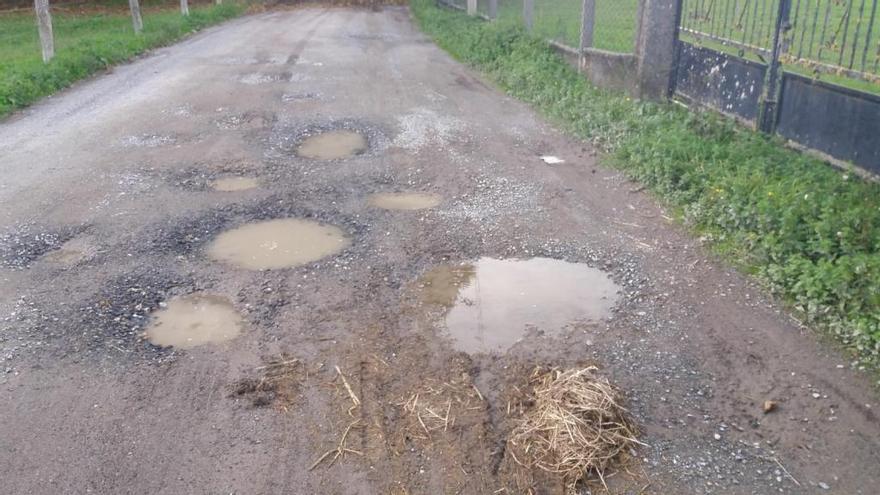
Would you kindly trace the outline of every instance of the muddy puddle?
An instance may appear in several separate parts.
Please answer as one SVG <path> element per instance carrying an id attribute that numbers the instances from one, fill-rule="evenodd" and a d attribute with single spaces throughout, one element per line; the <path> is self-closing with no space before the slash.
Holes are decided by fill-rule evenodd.
<path id="1" fill-rule="evenodd" d="M 241 333 L 242 319 L 229 300 L 220 296 L 204 294 L 193 294 L 173 299 L 162 308 L 153 313 L 151 322 L 145 333 L 147 340 L 156 346 L 186 349 L 208 344 L 225 342 L 235 338 Z"/>
<path id="2" fill-rule="evenodd" d="M 212 259 L 250 270 L 289 268 L 303 265 L 340 252 L 350 245 L 350 240 L 340 228 L 300 219 L 289 218 L 258 222 L 244 225 L 220 234 L 207 248 L 207 254 Z"/>
<path id="3" fill-rule="evenodd" d="M 558 335 L 570 324 L 596 322 L 609 316 L 616 301 L 619 288 L 604 272 L 586 265 L 545 258 L 522 260 L 503 260 L 483 258 L 472 264 L 437 267 L 426 273 L 418 282 L 420 300 L 423 304 L 443 309 L 445 327 L 457 350 L 472 353 L 502 353 L 535 331 L 549 336 Z"/>
<path id="4" fill-rule="evenodd" d="M 68 266 L 72 266 L 91 258 L 96 254 L 96 249 L 86 240 L 82 238 L 75 238 L 67 241 L 56 249 L 48 252 L 42 257 L 44 260 L 55 265 Z"/>
<path id="5" fill-rule="evenodd" d="M 375 207 L 392 210 L 416 210 L 433 208 L 439 205 L 442 201 L 442 197 L 438 195 L 429 193 L 409 192 L 401 192 L 399 193 L 379 193 L 371 195 L 368 199 L 368 204 Z"/>
<path id="6" fill-rule="evenodd" d="M 365 152 L 368 144 L 366 138 L 360 133 L 347 130 L 330 131 L 306 138 L 297 148 L 297 155 L 306 158 L 322 160 L 333 160 L 351 157 Z"/>
<path id="7" fill-rule="evenodd" d="M 234 176 L 232 177 L 224 177 L 211 181 L 210 186 L 214 190 L 222 192 L 232 192 L 243 191 L 257 188 L 260 184 L 256 178 L 248 177 L 242 177 Z"/>

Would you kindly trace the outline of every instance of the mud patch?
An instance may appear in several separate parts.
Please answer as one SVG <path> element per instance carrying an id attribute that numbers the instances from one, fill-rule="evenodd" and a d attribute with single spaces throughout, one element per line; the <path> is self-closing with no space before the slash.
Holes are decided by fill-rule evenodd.
<path id="1" fill-rule="evenodd" d="M 571 324 L 589 322 L 595 323 L 610 315 L 617 298 L 618 287 L 603 271 L 584 265 L 547 258 L 536 258 L 525 260 L 503 260 L 483 258 L 473 264 L 438 267 L 426 273 L 419 282 L 420 298 L 424 304 L 442 306 L 445 328 L 452 340 L 455 349 L 470 353 L 502 353 L 527 336 L 530 330 L 551 336 L 558 334 Z"/>
<path id="2" fill-rule="evenodd" d="M 300 219 L 289 218 L 271 220 L 245 225 L 224 232 L 215 238 L 208 246 L 207 253 L 211 259 L 251 270 L 261 270 L 297 267 L 338 253 L 350 245 L 350 240 L 340 228 Z"/>
<path id="3" fill-rule="evenodd" d="M 260 183 L 258 179 L 250 177 L 242 177 L 224 177 L 216 179 L 210 182 L 210 187 L 216 191 L 225 192 L 236 192 L 254 189 L 260 186 Z"/>
<path id="4" fill-rule="evenodd" d="M 364 153 L 368 145 L 366 138 L 359 133 L 347 130 L 339 130 L 337 131 L 330 131 L 309 137 L 303 140 L 296 150 L 297 155 L 306 158 L 321 160 L 336 160 L 350 157 Z"/>
<path id="5" fill-rule="evenodd" d="M 436 194 L 412 192 L 403 192 L 399 193 L 379 193 L 371 195 L 368 199 L 368 204 L 375 207 L 392 210 L 416 210 L 433 208 L 439 205 L 442 201 L 442 197 Z"/>
<path id="6" fill-rule="evenodd" d="M 180 349 L 189 349 L 208 344 L 225 342 L 233 339 L 241 333 L 242 318 L 228 299 L 219 296 L 207 294 L 190 294 L 160 304 L 160 308 L 151 315 L 152 320 L 144 335 L 149 342 L 159 347 L 172 347 Z"/>

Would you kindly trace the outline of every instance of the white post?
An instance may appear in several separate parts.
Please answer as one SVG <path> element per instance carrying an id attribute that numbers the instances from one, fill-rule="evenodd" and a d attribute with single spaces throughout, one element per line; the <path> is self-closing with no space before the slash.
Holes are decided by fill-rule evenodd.
<path id="1" fill-rule="evenodd" d="M 49 10 L 49 0 L 35 0 L 35 8 L 38 26 L 39 35 L 42 52 L 42 58 L 44 62 L 49 62 L 54 56 L 54 41 L 51 17 Z"/>
<path id="2" fill-rule="evenodd" d="M 215 4 L 217 5 L 221 5 L 222 4 L 222 0 L 215 0 Z"/>
<path id="3" fill-rule="evenodd" d="M 129 4 L 131 12 L 132 18 L 132 22 L 135 33 L 138 34 L 142 32 L 143 28 L 143 23 L 139 4 L 139 0 L 129 0 Z"/>
<path id="4" fill-rule="evenodd" d="M 182 15 L 187 16 L 189 15 L 188 2 L 187 0 L 180 0 L 180 6 Z"/>
<path id="5" fill-rule="evenodd" d="M 477 14 L 477 0 L 467 0 L 467 14 L 472 16 Z"/>

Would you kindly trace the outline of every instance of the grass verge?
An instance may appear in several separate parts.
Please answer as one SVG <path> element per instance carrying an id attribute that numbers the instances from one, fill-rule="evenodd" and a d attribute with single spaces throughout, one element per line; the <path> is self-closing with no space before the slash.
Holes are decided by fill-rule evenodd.
<path id="1" fill-rule="evenodd" d="M 412 11 L 423 30 L 457 59 L 480 69 L 511 94 L 531 104 L 577 136 L 591 141 L 607 153 L 606 161 L 641 182 L 680 211 L 683 221 L 730 259 L 758 277 L 793 306 L 808 323 L 828 329 L 866 361 L 876 363 L 880 353 L 880 184 L 864 181 L 853 174 L 836 171 L 817 159 L 783 148 L 780 141 L 736 126 L 732 122 L 707 113 L 693 113 L 670 104 L 639 102 L 594 88 L 541 40 L 529 36 L 521 28 L 500 23 L 487 23 L 434 5 L 433 0 L 411 0 Z"/>
<path id="2" fill-rule="evenodd" d="M 26 11 L 0 15 L 0 109 L 0 119 L 15 110 L 26 106 L 100 70 L 127 60 L 152 48 L 168 44 L 202 28 L 240 15 L 245 8 L 242 4 L 229 2 L 219 5 L 192 6 L 188 18 L 181 15 L 176 4 L 170 4 L 160 10 L 149 9 L 144 12 L 144 32 L 135 36 L 129 14 L 126 8 L 79 13 L 56 12 L 52 17 L 55 34 L 56 56 L 50 63 L 44 64 L 41 59 L 38 37 L 33 13 Z"/>

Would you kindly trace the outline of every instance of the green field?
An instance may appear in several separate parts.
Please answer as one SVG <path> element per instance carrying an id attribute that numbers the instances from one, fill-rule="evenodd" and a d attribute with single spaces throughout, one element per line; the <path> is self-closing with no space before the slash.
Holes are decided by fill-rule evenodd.
<path id="1" fill-rule="evenodd" d="M 707 112 L 691 112 L 670 103 L 639 102 L 618 94 L 597 90 L 542 40 L 511 24 L 478 22 L 452 10 L 435 8 L 432 0 L 412 0 L 413 10 L 423 29 L 455 57 L 480 69 L 502 89 L 528 103 L 568 131 L 605 151 L 603 162 L 616 167 L 643 184 L 676 211 L 679 219 L 718 253 L 757 278 L 789 304 L 795 314 L 817 328 L 825 329 L 866 360 L 880 365 L 880 184 L 834 169 L 819 160 L 786 148 L 782 141 L 738 126 L 732 121 Z"/>
<path id="2" fill-rule="evenodd" d="M 231 2 L 218 6 L 210 4 L 190 6 L 190 17 L 181 16 L 178 2 L 147 2 L 143 10 L 144 32 L 135 36 L 126 2 L 112 1 L 101 4 L 89 4 L 88 9 L 81 6 L 66 9 L 53 7 L 53 25 L 55 36 L 55 57 L 48 65 L 42 62 L 38 35 L 33 12 L 29 10 L 0 13 L 0 117 L 28 105 L 108 66 L 128 60 L 148 49 L 169 43 L 206 26 L 240 15 L 244 9 L 243 5 Z"/>

